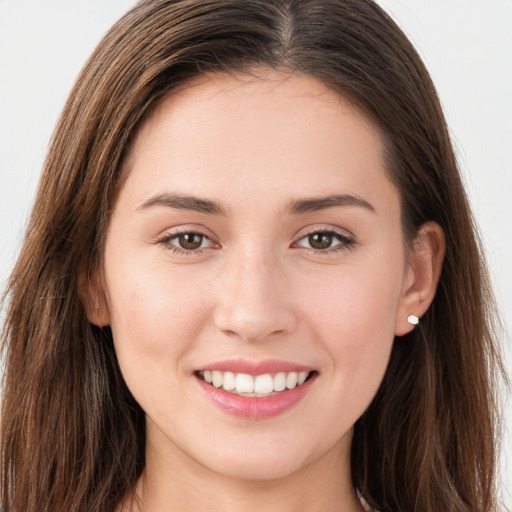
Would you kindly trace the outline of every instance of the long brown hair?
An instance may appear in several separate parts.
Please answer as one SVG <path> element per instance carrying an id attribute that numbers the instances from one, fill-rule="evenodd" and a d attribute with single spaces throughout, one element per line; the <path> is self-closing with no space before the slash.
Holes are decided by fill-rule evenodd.
<path id="1" fill-rule="evenodd" d="M 372 0 L 148 0 L 140 2 L 110 30 L 88 61 L 75 84 L 54 134 L 22 250 L 9 282 L 3 344 L 5 371 L 1 427 L 2 507 L 13 512 L 111 511 L 133 487 L 144 467 L 145 415 L 128 390 L 118 368 L 110 330 L 89 324 L 77 288 L 77 274 L 86 267 L 91 275 L 101 273 L 102 250 L 114 194 L 123 176 L 123 159 L 142 119 L 164 97 L 196 75 L 209 72 L 250 73 L 261 67 L 310 74 L 353 102 L 379 126 L 387 147 L 387 171 L 401 194 L 404 233 L 409 241 L 425 221 L 436 221 L 446 233 L 447 247 L 441 279 L 433 304 L 413 333 L 396 339 L 385 378 L 371 405 L 355 425 L 352 453 L 352 481 L 371 504 L 383 512 L 493 511 L 497 509 L 495 486 L 495 450 L 496 404 L 493 386 L 501 365 L 493 334 L 495 312 L 484 262 L 437 94 L 422 61 L 397 25 Z"/>

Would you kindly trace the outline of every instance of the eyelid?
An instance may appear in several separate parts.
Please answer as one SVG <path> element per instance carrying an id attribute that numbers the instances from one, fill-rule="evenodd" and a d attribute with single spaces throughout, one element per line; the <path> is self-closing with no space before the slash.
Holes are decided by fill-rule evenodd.
<path id="1" fill-rule="evenodd" d="M 326 255 L 340 250 L 352 248 L 356 243 L 354 235 L 346 230 L 338 227 L 322 225 L 324 226 L 310 226 L 306 228 L 297 235 L 292 245 L 297 247 L 297 244 L 302 240 L 314 234 L 331 234 L 338 238 L 341 242 L 331 247 L 324 249 L 317 249 L 300 246 L 298 247 L 312 252 L 316 254 L 322 254 Z"/>
<path id="2" fill-rule="evenodd" d="M 353 235 L 345 229 L 330 225 L 318 225 L 305 227 L 297 235 L 291 245 L 292 248 L 300 248 L 315 254 L 327 255 L 343 249 L 350 249 L 355 245 L 356 241 Z M 200 226 L 194 225 L 181 225 L 174 228 L 170 228 L 154 239 L 153 243 L 161 245 L 166 249 L 178 255 L 185 256 L 191 256 L 201 254 L 205 249 L 220 248 L 220 243 L 216 241 L 215 237 L 209 234 L 209 231 Z M 316 249 L 312 247 L 305 247 L 297 244 L 302 240 L 314 234 L 327 234 L 331 235 L 337 239 L 338 243 L 334 246 L 323 249 Z M 199 247 L 195 249 L 187 249 L 173 244 L 170 242 L 184 234 L 197 234 L 212 243 L 207 247 Z"/>
<path id="3" fill-rule="evenodd" d="M 212 235 L 208 234 L 208 230 L 196 225 L 181 225 L 174 228 L 167 229 L 161 234 L 156 237 L 152 242 L 158 245 L 162 245 L 167 250 L 171 251 L 175 254 L 180 255 L 194 255 L 201 254 L 205 249 L 218 248 L 220 245 Z M 208 247 L 200 247 L 196 249 L 186 249 L 172 244 L 171 241 L 182 235 L 186 235 L 187 234 L 196 234 L 201 236 L 210 241 L 212 245 Z"/>
<path id="4" fill-rule="evenodd" d="M 157 235 L 152 238 L 154 242 L 158 243 L 159 240 L 166 238 L 172 237 L 183 234 L 194 233 L 199 234 L 211 240 L 215 240 L 215 236 L 211 232 L 211 231 L 205 228 L 200 225 L 192 224 L 184 224 L 182 225 L 178 225 L 173 227 L 169 227 L 163 230 Z"/>
<path id="5" fill-rule="evenodd" d="M 295 242 L 307 236 L 318 233 L 331 233 L 341 236 L 339 237 L 355 240 L 355 236 L 351 232 L 346 229 L 331 225 L 320 224 L 318 225 L 311 225 L 304 228 L 299 231 L 295 237 Z"/>

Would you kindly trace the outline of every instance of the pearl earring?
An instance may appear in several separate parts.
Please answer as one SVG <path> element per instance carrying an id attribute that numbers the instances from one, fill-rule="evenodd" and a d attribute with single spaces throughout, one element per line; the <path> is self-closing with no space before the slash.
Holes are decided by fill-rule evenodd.
<path id="1" fill-rule="evenodd" d="M 417 325 L 419 322 L 419 320 L 417 316 L 412 314 L 408 316 L 407 320 L 409 324 L 413 325 Z"/>

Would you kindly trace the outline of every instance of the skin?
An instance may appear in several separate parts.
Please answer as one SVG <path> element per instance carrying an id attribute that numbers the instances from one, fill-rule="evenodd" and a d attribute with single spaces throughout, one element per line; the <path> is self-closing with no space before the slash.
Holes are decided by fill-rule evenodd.
<path id="1" fill-rule="evenodd" d="M 120 366 L 130 390 L 147 414 L 147 464 L 133 504 L 129 498 L 119 510 L 174 511 L 355 511 L 361 509 L 351 482 L 349 457 L 353 426 L 375 395 L 386 369 L 394 337 L 412 330 L 406 316 L 424 314 L 434 296 L 445 243 L 440 228 L 432 223 L 421 228 L 412 255 L 406 256 L 401 228 L 400 197 L 385 172 L 381 139 L 374 125 L 345 100 L 311 77 L 262 70 L 258 78 L 217 75 L 201 78 L 165 99 L 143 124 L 128 155 L 128 176 L 117 196 L 105 244 L 103 282 L 87 284 L 88 303 L 98 302 L 99 308 L 88 307 L 90 320 L 97 325 L 111 325 Z M 316 368 L 319 375 L 304 398 L 292 408 L 270 419 L 247 419 L 233 416 L 216 407 L 201 391 L 194 372 L 206 364 L 236 357 L 254 361 L 276 358 Z M 154 203 L 163 194 L 181 194 L 214 201 L 225 211 L 219 215 Z M 348 204 L 301 213 L 289 212 L 289 205 L 298 200 L 334 195 L 350 195 L 368 204 Z M 202 233 L 201 248 L 181 254 L 176 232 Z M 312 249 L 309 234 L 324 230 L 334 232 L 326 249 Z"/>

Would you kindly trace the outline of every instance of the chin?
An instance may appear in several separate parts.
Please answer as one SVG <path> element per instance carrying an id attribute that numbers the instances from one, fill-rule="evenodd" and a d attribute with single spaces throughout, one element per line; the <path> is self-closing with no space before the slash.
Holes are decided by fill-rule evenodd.
<path id="1" fill-rule="evenodd" d="M 286 439 L 281 436 L 277 436 L 272 439 L 253 438 L 242 442 L 225 443 L 216 445 L 225 447 L 221 454 L 216 450 L 203 451 L 196 460 L 210 471 L 228 478 L 249 481 L 259 481 L 283 479 L 306 468 L 315 461 L 319 461 L 328 456 L 333 447 L 317 445 L 308 447 L 307 442 L 299 436 L 295 439 L 293 435 L 288 435 Z"/>
<path id="2" fill-rule="evenodd" d="M 218 459 L 215 464 L 207 465 L 210 470 L 218 474 L 231 479 L 249 481 L 263 481 L 283 479 L 301 470 L 307 463 L 299 459 L 290 460 L 286 457 L 282 455 L 250 458 L 244 455 L 244 459 L 226 460 L 219 464 Z"/>

